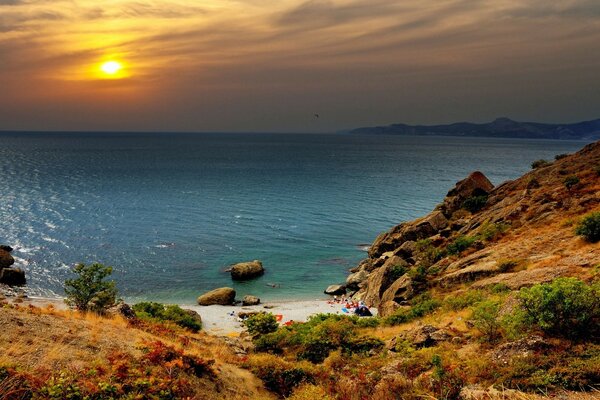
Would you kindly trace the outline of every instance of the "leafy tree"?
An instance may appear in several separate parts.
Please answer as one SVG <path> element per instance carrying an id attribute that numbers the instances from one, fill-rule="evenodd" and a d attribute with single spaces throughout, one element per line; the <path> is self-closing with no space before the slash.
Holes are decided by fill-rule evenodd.
<path id="1" fill-rule="evenodd" d="M 97 263 L 92 264 L 88 266 L 82 263 L 75 265 L 73 272 L 79 276 L 65 281 L 64 289 L 67 296 L 65 302 L 71 307 L 83 312 L 90 311 L 101 314 L 116 303 L 117 290 L 114 281 L 109 281 L 103 280 L 112 273 L 112 267 Z"/>
<path id="2" fill-rule="evenodd" d="M 594 212 L 585 216 L 581 222 L 577 226 L 575 232 L 576 234 L 584 237 L 588 242 L 595 243 L 600 241 L 600 212 Z"/>

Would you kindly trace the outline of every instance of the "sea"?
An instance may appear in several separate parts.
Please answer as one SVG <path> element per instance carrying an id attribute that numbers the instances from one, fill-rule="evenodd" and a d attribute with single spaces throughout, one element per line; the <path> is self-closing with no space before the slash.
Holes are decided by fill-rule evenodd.
<path id="1" fill-rule="evenodd" d="M 17 266 L 25 270 L 28 281 L 26 291 L 30 296 L 63 297 L 63 283 L 76 263 L 101 263 L 112 266 L 121 298 L 131 302 L 147 300 L 191 305 L 202 292 L 222 286 L 235 287 L 239 298 L 246 294 L 256 295 L 264 301 L 322 299 L 324 290 L 329 284 L 343 283 L 350 269 L 366 256 L 366 248 L 380 233 L 401 222 L 416 218 L 430 212 L 454 184 L 474 170 L 481 170 L 495 185 L 518 177 L 529 170 L 532 161 L 579 150 L 586 142 L 572 141 L 447 137 L 382 136 L 329 134 L 186 133 L 0 133 L 0 243 L 12 246 Z M 257 259 L 262 261 L 267 273 L 251 282 L 233 282 L 226 270 L 230 264 Z"/>

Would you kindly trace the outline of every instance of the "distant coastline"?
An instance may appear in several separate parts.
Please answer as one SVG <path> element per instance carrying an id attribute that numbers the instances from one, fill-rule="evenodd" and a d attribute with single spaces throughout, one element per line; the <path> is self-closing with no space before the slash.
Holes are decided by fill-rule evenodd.
<path id="1" fill-rule="evenodd" d="M 428 136 L 444 136 L 477 137 L 539 139 L 570 140 L 587 140 L 592 141 L 600 139 L 600 119 L 566 124 L 555 124 L 532 122 L 520 122 L 505 118 L 498 118 L 492 122 L 479 124 L 468 122 L 461 122 L 439 125 L 409 125 L 401 123 L 383 126 L 363 127 L 350 130 L 342 133 L 354 135 L 395 135 Z"/>

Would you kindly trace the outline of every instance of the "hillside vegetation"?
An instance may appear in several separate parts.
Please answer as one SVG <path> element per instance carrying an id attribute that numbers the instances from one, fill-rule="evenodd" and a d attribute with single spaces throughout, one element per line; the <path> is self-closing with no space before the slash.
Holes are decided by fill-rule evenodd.
<path id="1" fill-rule="evenodd" d="M 555 162 L 537 160 L 530 174 L 495 187 L 478 171 L 456 185 L 437 208 L 427 216 L 395 226 L 374 241 L 365 260 L 352 269 L 346 285 L 356 299 L 378 308 L 380 316 L 371 318 L 340 315 L 315 315 L 306 322 L 279 326 L 271 313 L 256 314 L 247 319 L 248 332 L 236 338 L 210 336 L 200 331 L 201 321 L 175 307 L 146 302 L 135 306 L 129 319 L 113 313 L 105 316 L 1 302 L 0 319 L 0 399 L 267 399 L 271 398 L 360 400 L 424 399 L 537 399 L 549 397 L 583 399 L 600 398 L 600 141 L 572 155 L 557 155 Z"/>

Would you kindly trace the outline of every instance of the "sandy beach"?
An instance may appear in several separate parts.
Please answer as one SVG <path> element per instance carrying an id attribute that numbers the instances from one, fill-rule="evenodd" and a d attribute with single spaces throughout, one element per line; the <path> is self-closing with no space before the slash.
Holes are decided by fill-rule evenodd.
<path id="1" fill-rule="evenodd" d="M 203 306 L 188 304 L 179 304 L 182 308 L 194 310 L 201 315 L 203 322 L 203 330 L 210 334 L 221 336 L 236 336 L 245 329 L 238 316 L 238 312 L 255 312 L 259 311 L 270 312 L 277 316 L 281 315 L 281 324 L 291 321 L 303 322 L 307 320 L 309 316 L 321 313 L 344 314 L 342 310 L 343 304 L 329 304 L 327 298 L 322 299 L 290 301 L 275 301 L 253 306 L 243 306 L 239 305 L 225 306 L 217 305 Z M 18 301 L 23 307 L 31 304 L 38 307 L 44 307 L 51 305 L 58 309 L 66 309 L 67 307 L 62 299 L 34 297 L 23 297 Z M 17 297 L 9 296 L 7 300 L 14 302 Z M 370 311 L 377 316 L 377 310 L 373 307 Z"/>

